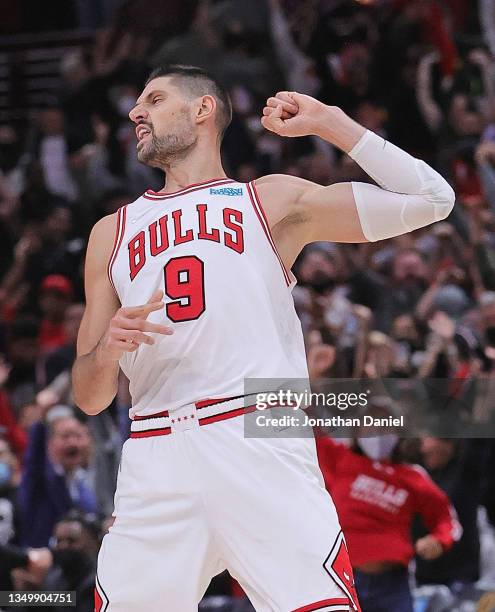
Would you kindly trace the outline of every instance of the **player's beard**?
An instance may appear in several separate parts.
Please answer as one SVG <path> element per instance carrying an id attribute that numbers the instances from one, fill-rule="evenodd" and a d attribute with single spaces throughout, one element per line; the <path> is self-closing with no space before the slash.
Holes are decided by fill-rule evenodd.
<path id="1" fill-rule="evenodd" d="M 184 159 L 194 147 L 197 141 L 197 136 L 187 108 L 183 108 L 175 120 L 173 125 L 174 131 L 162 136 L 157 136 L 152 125 L 149 126 L 151 131 L 151 139 L 140 146 L 137 153 L 138 160 L 147 165 L 163 169 L 175 162 Z"/>

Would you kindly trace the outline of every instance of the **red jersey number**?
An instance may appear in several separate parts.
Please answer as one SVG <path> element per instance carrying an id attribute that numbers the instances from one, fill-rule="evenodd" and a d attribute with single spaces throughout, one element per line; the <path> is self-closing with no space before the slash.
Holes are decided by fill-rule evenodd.
<path id="1" fill-rule="evenodd" d="M 173 300 L 166 305 L 166 312 L 169 319 L 174 322 L 183 322 L 198 319 L 205 310 L 204 273 L 204 265 L 202 260 L 195 256 L 183 256 L 170 259 L 164 267 L 165 294 Z"/>

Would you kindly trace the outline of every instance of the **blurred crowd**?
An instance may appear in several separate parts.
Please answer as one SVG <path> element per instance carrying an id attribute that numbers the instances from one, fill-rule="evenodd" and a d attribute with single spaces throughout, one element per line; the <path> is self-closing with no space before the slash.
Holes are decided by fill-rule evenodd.
<path id="1" fill-rule="evenodd" d="M 104 413 L 86 420 L 73 404 L 69 380 L 77 333 L 84 307 L 83 268 L 87 237 L 94 222 L 151 189 L 159 191 L 164 183 L 160 173 L 136 162 L 134 131 L 127 117 L 151 68 L 163 62 L 204 66 L 226 85 L 233 99 L 234 117 L 224 142 L 223 155 L 227 175 L 244 182 L 274 171 L 294 175 L 326 185 L 339 181 L 370 181 L 349 158 L 318 138 L 282 139 L 262 129 L 258 116 L 266 98 L 281 89 L 296 90 L 342 108 L 361 123 L 434 166 L 453 185 L 458 199 L 449 220 L 402 237 L 371 244 L 349 245 L 315 243 L 304 250 L 293 268 L 299 282 L 293 293 L 304 331 L 311 377 L 430 377 L 455 379 L 460 386 L 474 379 L 487 379 L 486 398 L 490 398 L 490 380 L 495 374 L 495 4 L 488 0 L 196 0 L 181 1 L 117 0 L 110 2 L 56 2 L 60 27 L 95 29 L 89 45 L 69 51 L 60 64 L 61 88 L 28 118 L 0 125 L 0 545 L 0 588 L 77 590 L 79 611 L 89 610 L 98 542 L 112 521 L 113 496 L 121 446 L 128 434 L 130 396 L 123 378 L 115 401 Z M 495 523 L 495 483 L 484 477 L 495 459 L 495 442 L 428 438 L 419 444 L 415 458 L 453 502 L 464 532 L 441 568 L 417 562 L 417 584 L 473 585 L 483 578 L 495 584 L 495 547 L 491 525 Z M 209 589 L 211 609 L 225 610 L 231 583 L 220 578 Z"/>

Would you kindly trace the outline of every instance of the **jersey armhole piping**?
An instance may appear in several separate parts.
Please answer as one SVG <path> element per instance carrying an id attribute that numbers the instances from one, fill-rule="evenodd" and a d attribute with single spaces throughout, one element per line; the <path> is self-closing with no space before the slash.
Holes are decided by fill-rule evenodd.
<path id="1" fill-rule="evenodd" d="M 287 269 L 278 251 L 273 238 L 268 221 L 255 186 L 254 180 L 246 184 L 249 196 L 254 209 L 266 236 L 275 254 L 278 259 L 284 275 L 285 281 L 288 287 L 292 288 L 295 284 L 296 280 L 292 272 Z"/>
<path id="2" fill-rule="evenodd" d="M 124 236 L 126 223 L 126 205 L 117 211 L 117 222 L 114 240 L 114 243 L 111 254 L 108 264 L 107 271 L 109 280 L 113 288 L 117 295 L 118 295 L 113 279 L 112 270 Z"/>

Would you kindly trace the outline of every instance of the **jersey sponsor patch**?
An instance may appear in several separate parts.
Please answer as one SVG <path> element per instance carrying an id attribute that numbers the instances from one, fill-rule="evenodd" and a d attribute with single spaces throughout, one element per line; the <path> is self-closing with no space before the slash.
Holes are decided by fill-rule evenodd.
<path id="1" fill-rule="evenodd" d="M 210 195 L 214 195 L 235 196 L 242 196 L 243 194 L 243 189 L 241 188 L 223 187 L 221 188 L 210 188 Z"/>

